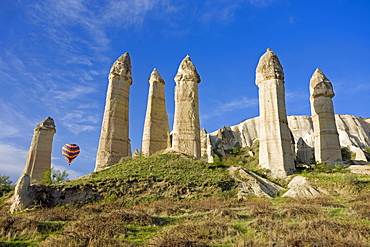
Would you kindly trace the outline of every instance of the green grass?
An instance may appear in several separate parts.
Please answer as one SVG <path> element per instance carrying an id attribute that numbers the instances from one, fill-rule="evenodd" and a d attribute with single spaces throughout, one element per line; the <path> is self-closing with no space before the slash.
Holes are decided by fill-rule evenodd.
<path id="1" fill-rule="evenodd" d="M 95 189 L 108 201 L 113 201 L 124 196 L 131 201 L 145 201 L 149 202 L 169 197 L 180 199 L 184 197 L 198 197 L 224 194 L 225 197 L 234 196 L 236 192 L 236 186 L 235 182 L 229 175 L 226 167 L 220 167 L 197 160 L 193 158 L 171 154 L 162 154 L 160 155 L 154 155 L 148 158 L 139 157 L 111 167 L 105 170 L 91 174 L 88 178 L 69 181 L 57 186 L 69 187 L 90 185 Z"/>

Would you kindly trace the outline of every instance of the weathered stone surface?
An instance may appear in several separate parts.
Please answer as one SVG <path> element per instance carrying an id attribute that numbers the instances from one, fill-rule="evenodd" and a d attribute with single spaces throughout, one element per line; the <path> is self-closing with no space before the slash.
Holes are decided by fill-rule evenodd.
<path id="1" fill-rule="evenodd" d="M 149 81 L 150 86 L 149 90 L 147 108 L 142 142 L 142 146 L 141 150 L 144 155 L 150 155 L 165 149 L 169 147 L 169 129 L 168 116 L 166 111 L 165 98 L 164 87 L 165 83 L 164 81 L 156 69 L 154 69 L 150 76 Z"/>
<path id="2" fill-rule="evenodd" d="M 366 133 L 370 133 L 370 120 L 350 115 L 335 114 L 337 126 L 337 130 L 339 134 L 340 145 L 349 148 L 351 151 L 355 149 L 362 149 L 370 146 L 370 136 L 366 135 Z M 243 147 L 251 147 L 254 141 L 259 140 L 259 118 L 255 117 L 244 121 L 237 125 L 230 126 L 229 129 L 232 133 L 233 138 L 230 140 L 230 133 L 228 133 L 226 138 L 221 134 L 224 127 L 223 128 L 208 134 L 210 136 L 212 147 L 215 149 L 222 147 L 216 144 L 221 143 L 225 149 L 231 149 L 237 142 Z M 299 116 L 293 115 L 288 117 L 288 126 L 292 134 L 292 142 L 298 144 L 300 137 L 312 149 L 314 146 L 314 136 L 312 120 L 310 116 Z"/>
<path id="3" fill-rule="evenodd" d="M 272 182 L 257 175 L 251 171 L 241 166 L 236 167 L 232 165 L 228 170 L 231 176 L 238 182 L 239 186 L 238 199 L 241 200 L 246 199 L 248 196 L 253 195 L 263 198 L 271 198 L 277 196 L 281 190 L 285 189 Z"/>
<path id="4" fill-rule="evenodd" d="M 209 136 L 204 128 L 202 128 L 200 133 L 201 147 L 201 158 L 205 159 L 209 163 L 213 163 L 213 149 L 211 143 L 210 137 Z"/>
<path id="5" fill-rule="evenodd" d="M 271 175 L 274 177 L 283 178 L 295 172 L 295 167 L 292 149 L 291 137 L 290 135 L 286 113 L 285 98 L 284 76 L 283 69 L 275 53 L 268 48 L 266 52 L 260 59 L 256 71 L 256 84 L 259 88 L 259 95 L 260 115 L 259 119 L 260 123 L 260 143 L 259 162 L 262 167 L 271 170 Z"/>
<path id="6" fill-rule="evenodd" d="M 347 169 L 349 169 L 351 173 L 359 174 L 364 175 L 370 175 L 370 165 L 352 165 Z"/>
<path id="7" fill-rule="evenodd" d="M 186 56 L 181 63 L 179 67 L 178 72 L 175 78 L 176 85 L 175 90 L 175 106 L 174 123 L 172 133 L 172 150 L 199 158 L 201 157 L 200 136 L 199 104 L 198 97 L 198 83 L 201 81 L 195 67 L 191 61 L 189 56 Z"/>
<path id="8" fill-rule="evenodd" d="M 308 165 L 312 163 L 314 149 L 307 145 L 303 139 L 304 138 L 299 138 L 297 143 L 296 144 L 296 162 L 299 164 L 304 164 Z"/>
<path id="9" fill-rule="evenodd" d="M 319 190 L 307 180 L 308 179 L 302 176 L 297 176 L 292 179 L 292 181 L 288 184 L 288 188 L 290 188 L 287 192 L 282 195 L 282 197 L 303 198 L 312 198 L 321 196 L 326 193 Z"/>
<path id="10" fill-rule="evenodd" d="M 54 121 L 52 118 L 48 117 L 36 126 L 30 147 L 28 152 L 27 157 L 25 168 L 23 173 L 29 174 L 32 183 L 39 182 L 42 180 L 44 172 L 51 168 L 51 157 L 53 137 L 56 132 Z"/>
<path id="11" fill-rule="evenodd" d="M 30 192 L 30 190 L 31 178 L 29 174 L 23 173 L 16 184 L 13 197 L 12 198 L 12 203 L 10 208 L 10 212 L 13 213 L 24 210 L 25 209 L 32 203 L 34 199 Z"/>
<path id="12" fill-rule="evenodd" d="M 124 53 L 121 57 L 118 58 L 113 65 L 108 76 L 109 82 L 107 94 L 106 98 L 106 102 L 99 144 L 96 160 L 95 171 L 100 171 L 119 162 L 120 158 L 131 155 L 129 135 L 129 100 L 130 86 L 132 83 L 130 57 L 128 53 Z"/>
<path id="13" fill-rule="evenodd" d="M 310 95 L 311 109 L 314 133 L 315 141 L 315 157 L 316 161 L 331 164 L 342 160 L 341 154 L 341 150 L 334 113 L 334 109 L 332 99 L 334 96 L 333 86 L 320 69 L 316 69 L 310 80 Z"/>

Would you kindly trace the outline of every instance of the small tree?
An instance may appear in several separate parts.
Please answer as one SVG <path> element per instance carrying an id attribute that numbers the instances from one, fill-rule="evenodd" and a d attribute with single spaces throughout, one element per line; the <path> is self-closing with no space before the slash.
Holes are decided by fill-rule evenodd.
<path id="1" fill-rule="evenodd" d="M 0 197 L 3 196 L 3 195 L 11 190 L 11 186 L 10 186 L 12 182 L 9 178 L 11 177 L 5 175 L 1 175 L 0 173 Z"/>
<path id="2" fill-rule="evenodd" d="M 54 184 L 59 184 L 63 182 L 67 181 L 68 177 L 69 174 L 64 170 L 65 171 L 61 171 L 57 169 L 52 168 L 50 169 L 49 169 L 43 173 L 43 177 L 41 181 L 41 184 L 49 185 Z"/>

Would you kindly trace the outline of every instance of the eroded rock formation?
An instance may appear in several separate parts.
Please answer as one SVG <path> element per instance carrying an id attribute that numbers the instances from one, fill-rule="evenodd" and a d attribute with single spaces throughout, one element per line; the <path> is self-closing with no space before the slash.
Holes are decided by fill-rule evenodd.
<path id="1" fill-rule="evenodd" d="M 213 163 L 213 149 L 211 143 L 210 137 L 209 136 L 204 128 L 202 128 L 200 133 L 201 147 L 201 158 L 205 159 L 209 163 Z"/>
<path id="2" fill-rule="evenodd" d="M 284 76 L 283 69 L 275 53 L 268 48 L 266 52 L 260 59 L 256 71 L 256 84 L 259 88 L 259 97 L 260 115 L 259 119 L 260 123 L 260 141 L 259 162 L 262 167 L 271 170 L 271 176 L 276 177 L 283 178 L 290 174 L 294 173 L 295 167 L 292 151 L 292 146 L 286 113 L 285 97 Z"/>
<path id="3" fill-rule="evenodd" d="M 321 162 L 331 164 L 342 160 L 341 154 L 341 150 L 334 113 L 334 109 L 332 99 L 334 95 L 332 84 L 322 72 L 320 69 L 316 69 L 310 80 L 310 95 L 311 109 L 315 142 L 315 160 L 320 163 Z"/>
<path id="4" fill-rule="evenodd" d="M 172 149 L 177 152 L 184 153 L 200 159 L 201 154 L 200 139 L 200 128 L 198 94 L 198 83 L 200 83 L 200 78 L 189 56 L 186 56 L 180 64 L 177 75 L 175 77 L 176 86 L 175 87 L 175 107 L 174 122 L 172 134 Z"/>
<path id="5" fill-rule="evenodd" d="M 308 181 L 308 178 L 301 176 L 297 176 L 292 179 L 288 185 L 289 190 L 281 196 L 283 197 L 302 198 L 312 198 L 319 197 L 326 194 L 327 192 L 320 191 L 315 185 Z"/>
<path id="6" fill-rule="evenodd" d="M 36 126 L 30 147 L 28 152 L 27 157 L 25 168 L 23 173 L 28 174 L 30 177 L 31 183 L 40 182 L 43 177 L 45 172 L 51 168 L 51 157 L 53 137 L 56 132 L 54 121 L 52 118 L 48 117 Z"/>
<path id="7" fill-rule="evenodd" d="M 29 174 L 23 173 L 16 184 L 13 197 L 12 198 L 12 203 L 10 208 L 10 212 L 12 213 L 23 210 L 30 206 L 34 199 L 34 197 L 32 193 L 31 192 L 31 178 Z"/>
<path id="8" fill-rule="evenodd" d="M 165 98 L 164 87 L 165 83 L 164 81 L 156 69 L 154 69 L 150 76 L 149 81 L 150 85 L 149 90 L 147 108 L 142 142 L 142 146 L 141 150 L 144 155 L 150 155 L 165 149 L 169 147 L 169 131 L 168 116 L 166 111 Z"/>
<path id="9" fill-rule="evenodd" d="M 255 196 L 263 198 L 270 198 L 274 197 L 278 195 L 280 191 L 285 190 L 282 187 L 266 179 L 261 177 L 249 170 L 241 166 L 236 167 L 232 165 L 228 170 L 231 176 L 236 180 L 239 185 L 238 200 L 243 200 L 251 196 Z"/>
<path id="10" fill-rule="evenodd" d="M 255 141 L 260 140 L 259 129 L 259 117 L 255 117 L 244 121 L 237 125 L 231 126 L 227 128 L 223 127 L 223 128 L 208 134 L 210 136 L 212 147 L 215 149 L 223 147 L 226 149 L 231 149 L 237 142 L 242 147 L 251 147 Z M 337 130 L 339 134 L 340 145 L 347 148 L 352 151 L 355 150 L 363 149 L 370 146 L 370 119 L 366 119 L 349 115 L 337 114 L 335 115 L 337 126 Z M 293 115 L 287 117 L 288 121 L 288 126 L 292 134 L 291 138 L 293 143 L 308 145 L 312 150 L 314 146 L 314 134 L 312 120 L 311 116 L 301 116 Z M 224 129 L 228 129 L 228 134 L 224 135 L 220 134 Z M 309 161 L 307 155 L 305 160 Z M 307 147 L 305 153 L 308 154 Z M 232 134 L 233 138 L 229 138 Z M 217 145 L 222 142 L 222 145 Z"/>
<path id="11" fill-rule="evenodd" d="M 129 95 L 132 82 L 131 72 L 132 68 L 129 53 L 125 53 L 116 60 L 111 68 L 108 78 L 109 82 L 107 94 L 106 98 L 106 102 L 99 144 L 96 160 L 95 171 L 100 171 L 119 162 L 120 158 L 131 155 L 129 135 Z"/>

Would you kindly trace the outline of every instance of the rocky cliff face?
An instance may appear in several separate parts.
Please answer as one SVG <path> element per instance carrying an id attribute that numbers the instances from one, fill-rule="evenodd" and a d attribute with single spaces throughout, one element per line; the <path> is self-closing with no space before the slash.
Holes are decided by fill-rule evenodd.
<path id="1" fill-rule="evenodd" d="M 349 148 L 349 150 L 356 154 L 356 160 L 366 160 L 366 157 L 362 149 L 370 146 L 370 118 L 364 118 L 347 115 L 337 114 L 335 116 L 337 128 L 339 134 L 340 146 Z M 229 149 L 238 145 L 242 147 L 250 147 L 254 141 L 259 140 L 259 125 L 258 116 L 244 121 L 236 125 L 220 129 L 209 134 L 211 141 L 212 147 L 220 153 L 224 150 Z M 307 162 L 312 157 L 312 152 L 314 145 L 314 133 L 312 120 L 310 116 L 288 116 L 288 124 L 291 134 L 292 146 L 295 150 L 296 158 L 303 163 Z"/>

